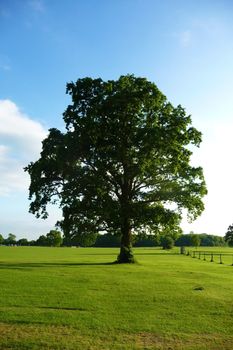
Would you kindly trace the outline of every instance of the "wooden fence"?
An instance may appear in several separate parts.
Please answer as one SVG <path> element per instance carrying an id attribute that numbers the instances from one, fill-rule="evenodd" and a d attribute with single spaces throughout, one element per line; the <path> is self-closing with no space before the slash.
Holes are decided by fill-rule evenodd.
<path id="1" fill-rule="evenodd" d="M 199 259 L 204 261 L 215 262 L 221 264 L 225 264 L 233 266 L 233 254 L 231 253 L 216 252 L 206 251 L 188 250 L 186 254 L 188 256 Z"/>

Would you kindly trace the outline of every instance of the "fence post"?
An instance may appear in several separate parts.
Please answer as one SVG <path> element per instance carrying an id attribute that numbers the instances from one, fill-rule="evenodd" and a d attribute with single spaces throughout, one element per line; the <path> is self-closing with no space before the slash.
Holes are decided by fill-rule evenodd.
<path id="1" fill-rule="evenodd" d="M 204 251 L 204 256 L 203 260 L 205 261 L 206 260 L 205 253 Z"/>
<path id="2" fill-rule="evenodd" d="M 181 246 L 180 249 L 180 254 L 185 254 L 186 253 L 185 246 Z"/>
<path id="3" fill-rule="evenodd" d="M 211 253 L 211 258 L 210 262 L 214 262 L 213 255 L 213 253 Z"/>
<path id="4" fill-rule="evenodd" d="M 222 259 L 222 254 L 220 254 L 220 264 L 223 264 Z"/>

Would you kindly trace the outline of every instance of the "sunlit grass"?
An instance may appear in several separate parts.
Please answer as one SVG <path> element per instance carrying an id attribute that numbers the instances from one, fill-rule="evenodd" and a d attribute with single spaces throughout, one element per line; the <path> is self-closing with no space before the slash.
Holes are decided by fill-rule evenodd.
<path id="1" fill-rule="evenodd" d="M 189 252 L 190 256 L 193 257 L 197 258 L 204 261 L 215 263 L 224 264 L 233 266 L 233 249 L 229 247 L 199 247 L 197 248 L 187 248 L 187 252 Z"/>
<path id="2" fill-rule="evenodd" d="M 0 349 L 136 349 L 228 349 L 232 349 L 233 333 L 232 310 L 233 276 L 233 267 L 229 265 L 209 262 L 178 254 L 177 248 L 171 252 L 151 248 L 145 249 L 139 248 L 135 249 L 138 265 L 120 265 L 112 264 L 118 253 L 118 248 L 50 248 L 28 247 L 0 247 L 0 280 L 1 292 L 0 315 Z M 232 248 L 218 250 L 233 252 Z"/>

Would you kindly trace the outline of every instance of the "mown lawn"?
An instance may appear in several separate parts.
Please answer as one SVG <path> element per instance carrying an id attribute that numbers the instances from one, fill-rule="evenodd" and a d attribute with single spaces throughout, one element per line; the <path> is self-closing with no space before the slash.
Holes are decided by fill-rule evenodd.
<path id="1" fill-rule="evenodd" d="M 186 248 L 186 253 L 189 253 L 191 257 L 194 257 L 205 261 L 224 264 L 233 266 L 233 249 L 228 247 L 199 247 L 197 248 Z"/>
<path id="2" fill-rule="evenodd" d="M 129 265 L 119 265 L 111 264 L 116 258 L 119 249 L 81 248 L 0 247 L 0 286 L 1 290 L 0 313 L 0 349 L 144 349 L 233 349 L 233 267 L 225 264 L 212 263 L 177 254 L 177 250 L 168 253 L 158 249 L 134 249 L 139 264 Z M 217 251 L 233 251 L 222 248 Z"/>

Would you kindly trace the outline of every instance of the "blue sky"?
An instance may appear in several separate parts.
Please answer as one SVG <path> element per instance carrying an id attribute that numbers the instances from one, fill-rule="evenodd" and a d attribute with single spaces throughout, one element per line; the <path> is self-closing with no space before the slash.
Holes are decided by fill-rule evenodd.
<path id="1" fill-rule="evenodd" d="M 203 166 L 209 192 L 205 200 L 206 210 L 197 221 L 191 224 L 183 222 L 184 231 L 206 232 L 224 235 L 227 228 L 233 221 L 232 201 L 233 195 L 232 175 L 233 169 L 232 155 L 233 143 L 233 103 L 232 92 L 233 70 L 233 5 L 231 0 L 163 0 L 24 0 L 0 0 L 0 196 L 0 232 L 6 236 L 11 231 L 19 237 L 35 238 L 49 231 L 54 225 L 59 215 L 58 209 L 51 208 L 49 220 L 38 220 L 28 213 L 28 191 L 29 179 L 22 169 L 28 162 L 38 159 L 42 140 L 50 127 L 63 128 L 62 114 L 70 100 L 65 93 L 65 83 L 86 76 L 116 79 L 121 75 L 129 73 L 145 77 L 154 82 L 174 105 L 180 104 L 192 115 L 193 125 L 203 132 L 203 143 L 193 156 L 193 163 Z"/>

